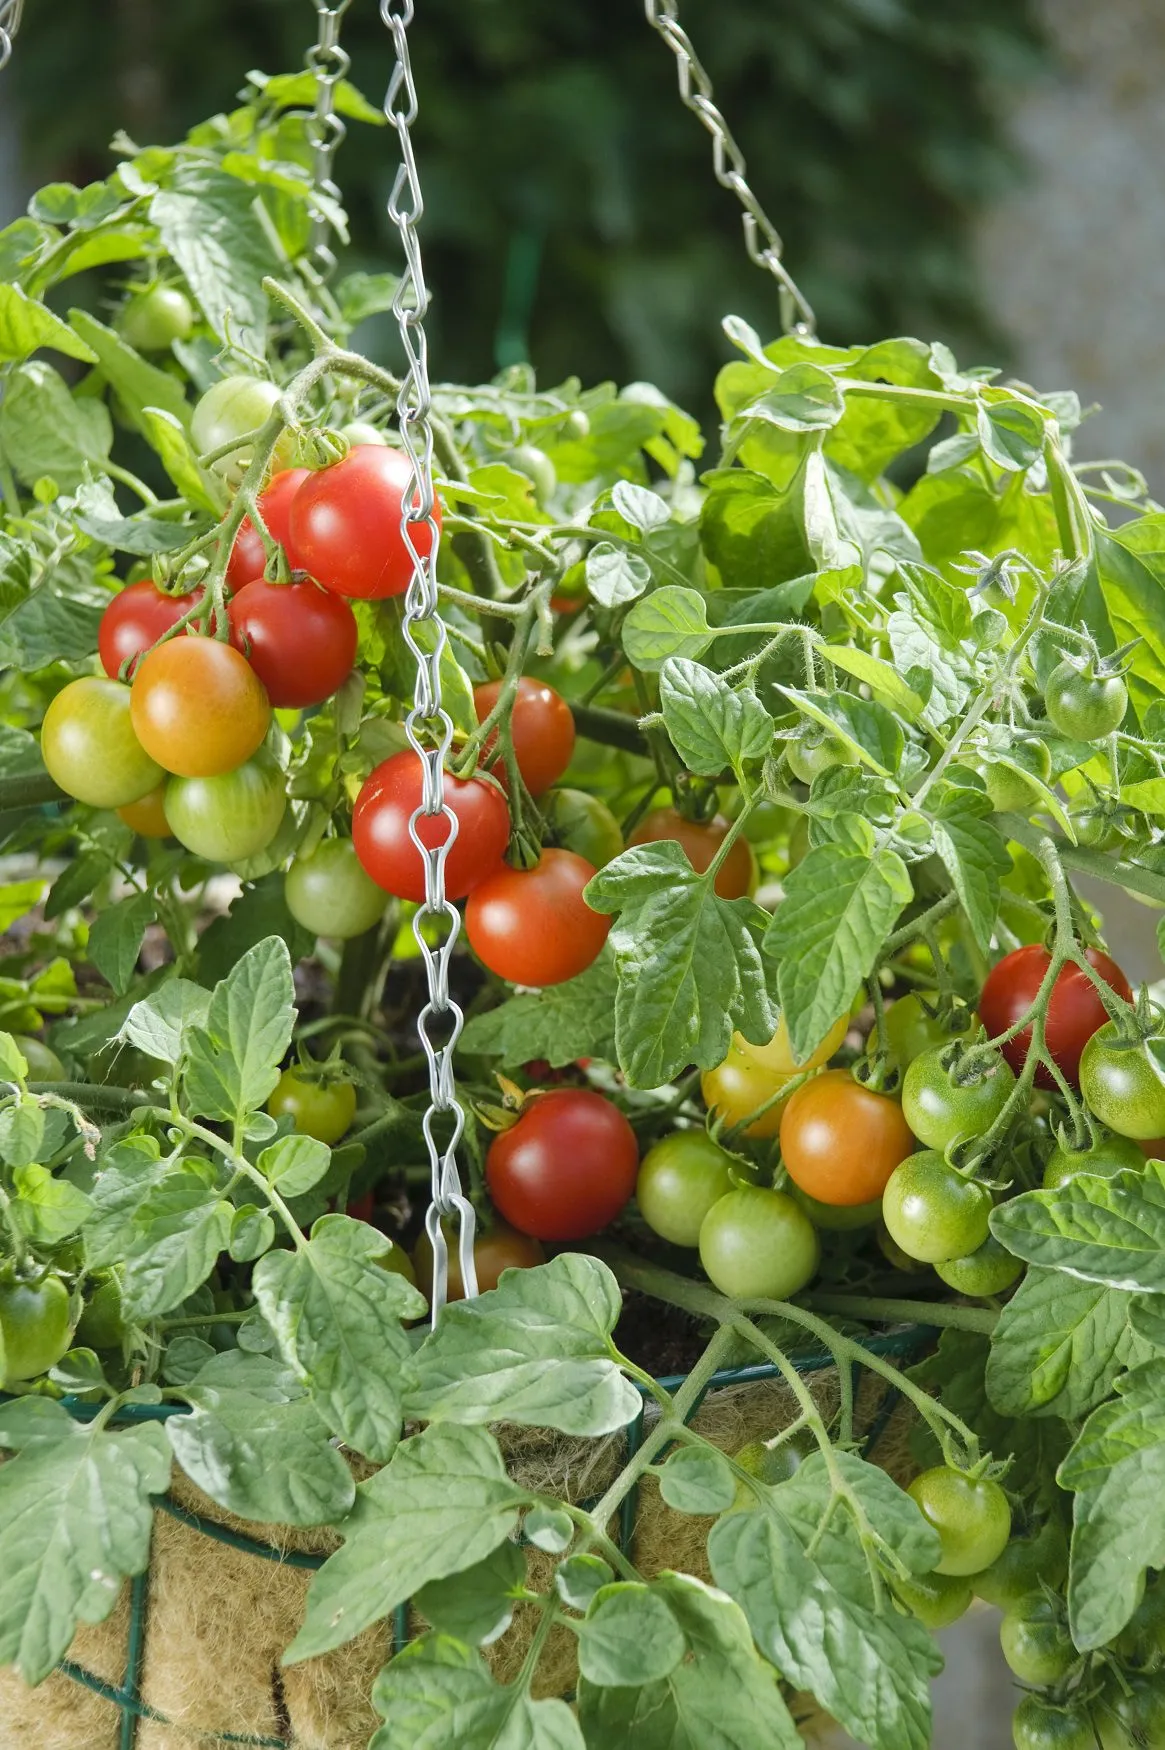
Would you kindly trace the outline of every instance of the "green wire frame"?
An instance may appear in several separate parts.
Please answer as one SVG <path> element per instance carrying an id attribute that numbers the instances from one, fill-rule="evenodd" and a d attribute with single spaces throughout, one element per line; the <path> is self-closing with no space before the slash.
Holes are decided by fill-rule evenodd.
<path id="1" fill-rule="evenodd" d="M 117 1750 L 135 1750 L 138 1720 L 174 1725 L 141 1698 L 140 1685 L 145 1650 L 149 1573 L 148 1568 L 131 1581 L 129 1634 L 126 1672 L 120 1688 L 108 1683 L 71 1661 L 63 1660 L 57 1669 L 79 1685 L 117 1706 L 122 1716 Z M 315 1570 L 323 1565 L 326 1555 L 281 1550 L 209 1520 L 165 1495 L 155 1498 L 155 1506 L 195 1531 L 246 1554 L 302 1569 Z M 759 1363 L 715 1372 L 689 1412 L 689 1420 L 711 1392 L 728 1387 L 779 1379 L 779 1370 L 770 1363 Z M 915 1354 L 926 1340 L 925 1327 L 919 1327 L 863 1341 L 862 1347 L 873 1354 L 902 1357 Z M 191 1729 L 192 1736 L 259 1750 L 290 1750 L 287 1740 L 279 1737 Z M 167 1420 L 171 1415 L 188 1413 L 181 1405 L 129 1405 L 114 1419 L 124 1424 Z M 875 1450 L 900 1398 L 896 1387 L 888 1389 L 863 1444 L 869 1455 Z M 631 1543 L 637 1508 L 637 1488 L 624 1501 L 620 1509 L 618 1541 L 624 1549 Z M 409 1605 L 406 1601 L 393 1612 L 393 1651 L 405 1646 L 409 1639 Z M 828 1352 L 792 1357 L 797 1372 L 814 1373 L 837 1364 Z M 93 1420 L 100 1407 L 66 1396 L 62 1405 L 79 1421 Z M 644 1429 L 645 1402 L 627 1429 L 628 1456 L 640 1447 Z M 685 1374 L 658 1377 L 655 1383 L 671 1394 L 684 1383 Z M 648 1388 L 636 1384 L 644 1401 Z"/>

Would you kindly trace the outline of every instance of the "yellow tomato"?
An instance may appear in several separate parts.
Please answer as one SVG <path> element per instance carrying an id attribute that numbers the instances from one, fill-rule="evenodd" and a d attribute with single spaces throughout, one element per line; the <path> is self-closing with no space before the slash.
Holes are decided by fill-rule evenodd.
<path id="1" fill-rule="evenodd" d="M 738 1032 L 734 1034 L 727 1058 L 715 1069 L 705 1072 L 701 1079 L 702 1095 L 710 1111 L 733 1127 L 775 1095 L 798 1075 L 822 1067 L 841 1045 L 848 1029 L 848 1017 L 841 1018 L 806 1060 L 796 1061 L 783 1016 L 771 1041 L 762 1045 L 751 1044 Z M 784 1102 L 778 1099 L 763 1115 L 745 1128 L 744 1135 L 766 1139 L 778 1134 Z"/>

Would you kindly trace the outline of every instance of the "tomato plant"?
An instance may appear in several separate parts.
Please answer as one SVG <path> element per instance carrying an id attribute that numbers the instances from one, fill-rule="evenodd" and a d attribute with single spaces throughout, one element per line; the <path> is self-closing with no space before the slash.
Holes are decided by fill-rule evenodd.
<path id="1" fill-rule="evenodd" d="M 574 721 L 566 701 L 548 684 L 524 676 L 519 678 L 509 720 L 509 732 L 519 773 L 532 796 L 539 797 L 564 774 L 571 761 L 575 744 Z M 474 705 L 479 721 L 484 721 L 496 707 L 502 687 L 500 680 L 478 686 L 474 693 Z M 505 782 L 504 765 L 499 757 L 492 768 L 499 781 Z M 487 742 L 484 752 L 488 762 L 497 736 Z"/>
<path id="2" fill-rule="evenodd" d="M 802 1190 L 822 1203 L 850 1206 L 864 1205 L 881 1196 L 894 1170 L 914 1148 L 914 1140 L 897 1101 L 861 1085 L 847 1070 L 829 1070 L 815 1077 L 791 1095 L 782 1114 L 779 1132 L 782 1156 L 790 1177 Z"/>
<path id="3" fill-rule="evenodd" d="M 1108 1020 L 1107 1011 L 1094 983 L 1078 965 L 1063 965 L 1053 985 L 1045 1014 L 1045 1047 L 1063 1075 L 1074 1084 L 1078 1079 L 1081 1056 L 1089 1038 Z M 1014 950 L 995 965 L 985 983 L 979 999 L 979 1011 L 984 1027 L 992 1037 L 1007 1032 L 1029 1014 L 1051 965 L 1051 956 L 1045 948 L 1033 945 Z M 1085 952 L 1089 963 L 1114 993 L 1128 1003 L 1133 993 L 1123 973 L 1108 956 L 1091 947 Z M 1024 1026 L 1000 1046 L 1004 1056 L 1016 1074 L 1022 1072 L 1031 1044 L 1031 1027 Z M 1056 1085 L 1048 1069 L 1042 1063 L 1036 1071 L 1036 1085 L 1047 1088 Z"/>
<path id="4" fill-rule="evenodd" d="M 347 939 L 361 935 L 375 926 L 385 913 L 385 891 L 364 872 L 351 840 L 334 838 L 322 841 L 310 854 L 296 856 L 287 872 L 284 889 L 287 906 L 295 920 L 314 934 Z"/>
<path id="5" fill-rule="evenodd" d="M 469 896 L 464 919 L 468 943 L 489 970 L 510 982 L 539 987 L 561 983 L 587 969 L 601 951 L 610 929 L 610 919 L 588 907 L 582 893 L 596 870 L 583 858 L 563 849 L 545 849 L 535 867 L 524 871 L 504 866 L 475 885 Z"/>
<path id="6" fill-rule="evenodd" d="M 1040 1594 L 1043 1587 L 1058 1587 L 1067 1576 L 1068 1546 L 1063 1528 L 1055 1519 L 1049 1519 L 1031 1536 L 1013 1538 L 990 1566 L 973 1576 L 973 1587 L 977 1596 L 1006 1612 L 1028 1597 Z"/>
<path id="7" fill-rule="evenodd" d="M 161 593 L 150 580 L 144 579 L 128 585 L 113 597 L 102 616 L 98 632 L 98 650 L 103 668 L 110 679 L 122 678 L 122 668 L 130 678 L 142 655 L 192 609 L 196 607 L 200 599 L 198 592 L 177 596 Z"/>
<path id="8" fill-rule="evenodd" d="M 338 690 L 353 668 L 359 634 L 354 614 L 345 601 L 317 587 L 310 579 L 279 586 L 257 578 L 240 589 L 229 605 L 232 643 L 242 652 L 261 682 L 271 704 L 277 707 L 304 707 L 321 703 Z"/>
<path id="9" fill-rule="evenodd" d="M 673 1244 L 694 1248 L 699 1242 L 702 1220 L 714 1204 L 731 1190 L 732 1158 L 702 1131 L 675 1131 L 654 1145 L 640 1164 L 635 1194 L 641 1215 L 653 1231 Z"/>
<path id="10" fill-rule="evenodd" d="M 511 1227 L 540 1241 L 580 1240 L 611 1223 L 634 1194 L 639 1158 L 635 1134 L 626 1118 L 612 1102 L 589 1090 L 558 1090 L 536 1096 L 513 1125 L 494 1138 L 486 1159 L 486 1181 L 494 1204 Z"/>
<path id="11" fill-rule="evenodd" d="M 411 751 L 400 752 L 374 769 L 359 792 L 352 814 L 352 839 L 362 867 L 380 887 L 402 899 L 421 901 L 424 897 L 424 860 L 410 837 L 410 820 L 423 803 L 423 770 L 419 758 Z M 445 858 L 445 889 L 449 899 L 460 899 L 499 868 L 510 836 L 510 815 L 503 795 L 491 782 L 481 779 L 460 780 L 448 773 L 444 782 L 444 801 L 457 820 L 458 830 Z M 428 848 L 438 848 L 448 837 L 447 823 L 438 816 L 417 821 L 417 834 Z"/>
<path id="12" fill-rule="evenodd" d="M 267 1101 L 266 1110 L 273 1117 L 291 1116 L 296 1132 L 327 1144 L 336 1143 L 350 1128 L 356 1109 L 356 1089 L 350 1081 L 311 1072 L 293 1066 L 284 1070 Z"/>
<path id="13" fill-rule="evenodd" d="M 730 831 L 731 823 L 720 814 L 705 822 L 690 821 L 671 806 L 649 812 L 632 832 L 629 843 L 633 846 L 672 840 L 679 844 L 696 873 L 706 872 Z M 720 898 L 731 899 L 748 894 L 755 885 L 756 875 L 753 854 L 746 840 L 739 837 L 731 848 L 716 877 L 715 889 Z"/>
<path id="14" fill-rule="evenodd" d="M 300 486 L 309 477 L 310 469 L 290 468 L 276 472 L 258 498 L 258 510 L 270 536 L 284 548 L 290 569 L 302 569 L 290 540 L 290 506 Z M 255 523 L 248 517 L 243 520 L 236 535 L 227 564 L 225 581 L 235 591 L 264 576 L 268 556 Z"/>
<path id="15" fill-rule="evenodd" d="M 212 637 L 184 638 L 169 641 L 148 652 L 137 668 L 130 693 L 131 721 L 141 746 L 161 768 L 186 778 L 207 778 L 230 772 L 258 750 L 270 724 L 270 704 L 261 682 L 243 656 L 230 645 Z"/>
<path id="16" fill-rule="evenodd" d="M 722 1293 L 740 1299 L 788 1300 L 806 1286 L 816 1273 L 821 1255 L 818 1234 L 804 1212 L 786 1192 L 758 1186 L 738 1186 L 715 1202 L 705 1216 L 699 1231 L 699 1260 L 710 1279 Z"/>
<path id="17" fill-rule="evenodd" d="M 69 795 L 98 808 L 115 808 L 136 802 L 157 786 L 164 774 L 161 766 L 145 749 L 134 729 L 130 689 L 116 680 L 86 677 L 68 683 L 50 702 L 42 726 L 41 753 L 50 777 Z"/>
<path id="18" fill-rule="evenodd" d="M 935 1572 L 957 1576 L 976 1575 L 999 1557 L 1011 1532 L 1011 1511 L 1005 1494 L 996 1482 L 984 1477 L 972 1477 L 943 1465 L 929 1468 L 911 1482 L 907 1490 L 926 1519 L 938 1533 L 943 1551 Z"/>
<path id="19" fill-rule="evenodd" d="M 343 460 L 316 472 L 295 494 L 290 508 L 289 532 L 296 559 L 324 588 L 344 597 L 377 600 L 404 593 L 413 574 L 413 561 L 401 532 L 402 508 L 412 475 L 411 463 L 400 450 L 368 444 L 353 448 Z M 424 524 L 415 524 L 410 532 L 414 546 L 423 557 L 429 552 L 431 538 Z M 434 501 L 433 518 L 439 530 L 441 518 L 440 505 Z"/>

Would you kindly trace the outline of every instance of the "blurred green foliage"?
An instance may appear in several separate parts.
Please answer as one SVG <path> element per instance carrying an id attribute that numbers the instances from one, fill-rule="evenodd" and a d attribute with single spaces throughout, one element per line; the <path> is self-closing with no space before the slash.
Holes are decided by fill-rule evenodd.
<path id="1" fill-rule="evenodd" d="M 437 372 L 472 382 L 528 352 L 546 383 L 568 375 L 650 380 L 700 411 L 700 388 L 725 350 L 717 322 L 731 308 L 769 333 L 777 320 L 775 289 L 744 255 L 735 201 L 712 180 L 709 139 L 677 99 L 673 61 L 632 0 L 563 5 L 544 0 L 421 0 L 411 37 L 422 116 L 416 133 L 426 197 L 424 239 L 435 301 L 431 335 Z M 941 337 L 960 350 L 1001 349 L 980 301 L 969 253 L 969 217 L 1015 174 L 995 117 L 1002 90 L 1038 70 L 1042 51 L 1031 0 L 687 0 L 680 9 L 748 161 L 750 180 L 785 237 L 788 257 L 827 338 L 849 342 L 902 331 Z M 24 174 L 30 186 L 59 176 L 82 182 L 108 169 L 104 144 L 120 126 L 141 143 L 175 140 L 199 117 L 230 106 L 245 70 L 297 68 L 317 23 L 309 0 L 199 0 L 195 6 L 144 0 L 31 0 L 4 94 L 19 106 Z M 353 125 L 337 167 L 353 221 L 353 255 L 382 265 L 396 257 L 384 206 L 395 166 L 395 143 L 385 131 Z M 355 0 L 342 25 L 355 83 L 378 102 L 390 71 L 389 41 L 374 0 Z"/>

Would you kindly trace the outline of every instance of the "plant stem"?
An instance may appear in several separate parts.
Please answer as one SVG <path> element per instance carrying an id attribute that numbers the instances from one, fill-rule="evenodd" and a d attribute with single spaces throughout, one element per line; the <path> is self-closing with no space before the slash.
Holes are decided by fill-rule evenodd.
<path id="1" fill-rule="evenodd" d="M 154 1096 L 148 1090 L 135 1090 L 73 1082 L 31 1081 L 28 1085 L 28 1091 L 35 1095 L 53 1096 L 83 1108 L 90 1107 L 129 1112 L 135 1108 L 150 1105 Z"/>
<path id="2" fill-rule="evenodd" d="M 990 1309 L 906 1299 L 808 1293 L 804 1299 L 812 1309 L 859 1321 L 894 1322 L 911 1322 L 939 1329 L 948 1328 L 971 1331 L 989 1335 L 997 1323 L 998 1313 Z"/>
<path id="3" fill-rule="evenodd" d="M 66 794 L 46 772 L 36 772 L 23 775 L 0 778 L 0 811 L 36 806 L 51 801 L 66 799 Z"/>
<path id="4" fill-rule="evenodd" d="M 647 740 L 635 719 L 622 713 L 597 706 L 572 702 L 570 706 L 577 733 L 587 739 L 641 756 L 647 756 L 650 751 Z"/>

